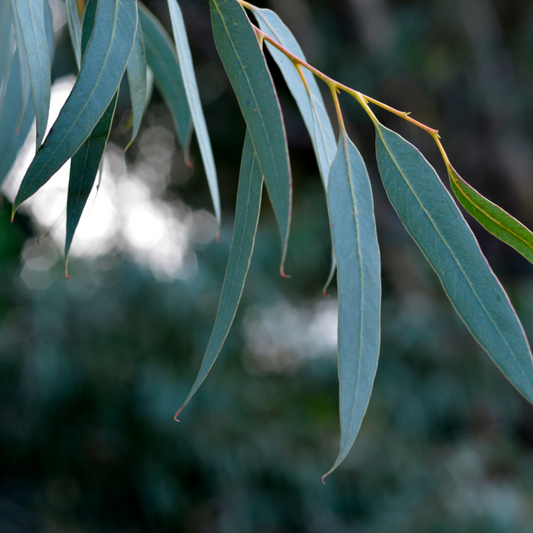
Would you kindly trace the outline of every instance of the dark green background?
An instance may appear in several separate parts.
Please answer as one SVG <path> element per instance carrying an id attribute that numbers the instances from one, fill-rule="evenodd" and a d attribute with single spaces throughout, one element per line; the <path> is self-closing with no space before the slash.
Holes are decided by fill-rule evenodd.
<path id="1" fill-rule="evenodd" d="M 224 217 L 222 240 L 198 252 L 198 273 L 192 280 L 161 283 L 119 249 L 92 262 L 71 261 L 71 281 L 64 280 L 62 259 L 52 268 L 53 282 L 46 290 L 30 290 L 19 278 L 24 241 L 39 234 L 29 218 L 9 224 L 10 205 L 2 203 L 0 227 L 0 532 L 118 533 L 122 532 L 283 533 L 287 532 L 436 533 L 533 532 L 533 408 L 525 403 L 471 338 L 446 299 L 437 280 L 387 202 L 376 171 L 373 127 L 357 104 L 344 95 L 341 99 L 348 130 L 367 162 L 373 183 L 383 267 L 383 335 L 381 357 L 370 407 L 353 450 L 338 471 L 321 484 L 338 451 L 337 377 L 334 353 L 308 360 L 305 353 L 287 353 L 285 358 L 304 362 L 265 370 L 243 336 L 242 322 L 246 315 L 284 300 L 297 308 L 318 304 L 329 267 L 329 239 L 324 198 L 308 135 L 275 67 L 273 72 L 284 111 L 294 177 L 294 216 L 287 263 L 290 280 L 278 277 L 280 245 L 270 206 L 265 202 L 255 252 L 241 308 L 220 360 L 177 424 L 171 419 L 194 379 L 210 333 L 227 258 L 244 126 L 212 41 L 207 0 L 181 0 L 196 64 L 203 73 L 199 81 L 218 168 Z M 533 3 L 516 0 L 273 0 L 258 5 L 275 8 L 298 37 L 311 63 L 336 79 L 400 109 L 440 131 L 452 163 L 466 181 L 533 228 Z M 527 333 L 533 336 L 533 267 L 522 257 L 484 232 L 468 217 L 488 259 L 516 305 Z M 197 145 L 192 142 L 197 171 L 169 186 L 166 197 L 177 195 L 196 209 L 211 207 Z M 429 135 L 379 110 L 379 119 L 417 145 L 445 179 L 444 167 Z M 62 36 L 54 66 L 54 78 L 75 71 L 66 34 Z M 172 127 L 156 93 L 143 127 L 157 123 Z M 127 115 L 127 100 L 122 100 L 112 141 L 123 148 L 129 137 L 118 127 Z M 165 1 L 151 1 L 147 3 L 169 29 Z M 135 143 L 125 157 L 133 166 L 142 156 Z"/>

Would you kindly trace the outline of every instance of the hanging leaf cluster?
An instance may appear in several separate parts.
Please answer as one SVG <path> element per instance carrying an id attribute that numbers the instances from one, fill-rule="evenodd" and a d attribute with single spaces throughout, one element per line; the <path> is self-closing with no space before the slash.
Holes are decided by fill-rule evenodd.
<path id="1" fill-rule="evenodd" d="M 288 146 L 283 117 L 273 80 L 265 58 L 265 49 L 271 54 L 296 102 L 312 142 L 327 201 L 332 241 L 331 279 L 336 271 L 338 291 L 338 353 L 341 433 L 339 454 L 329 473 L 343 461 L 357 437 L 371 394 L 379 357 L 381 288 L 380 255 L 375 223 L 371 183 L 363 159 L 346 131 L 337 93 L 346 91 L 363 107 L 375 127 L 378 169 L 389 200 L 406 228 L 439 277 L 446 294 L 471 333 L 517 390 L 533 404 L 533 358 L 522 325 L 504 290 L 485 259 L 469 226 L 432 166 L 414 146 L 379 122 L 369 105 L 378 106 L 425 130 L 435 140 L 443 157 L 455 198 L 484 228 L 533 262 L 533 235 L 526 227 L 471 187 L 456 172 L 449 161 L 437 131 L 414 120 L 408 115 L 332 79 L 309 64 L 293 35 L 276 13 L 241 0 L 209 0 L 214 40 L 247 126 L 242 155 L 232 244 L 215 323 L 197 379 L 175 418 L 191 399 L 211 369 L 222 348 L 238 308 L 253 251 L 264 182 L 279 228 L 282 247 L 280 271 L 283 277 L 292 211 L 292 185 Z M 153 79 L 169 110 L 187 161 L 192 133 L 196 134 L 219 228 L 221 215 L 215 163 L 201 104 L 183 17 L 177 0 L 168 0 L 173 39 L 151 12 L 138 0 L 87 0 L 83 14 L 76 0 L 65 0 L 69 31 L 79 74 L 70 95 L 45 139 L 50 100 L 50 67 L 54 42 L 48 0 L 10 0 L 0 5 L 0 182 L 5 179 L 35 119 L 37 152 L 25 175 L 13 205 L 13 212 L 39 189 L 70 159 L 65 252 L 67 258 L 75 231 L 98 174 L 113 121 L 121 79 L 128 77 L 132 109 L 130 146 L 137 134 L 150 97 Z M 340 130 L 337 140 L 317 81 L 325 84 L 334 102 Z"/>

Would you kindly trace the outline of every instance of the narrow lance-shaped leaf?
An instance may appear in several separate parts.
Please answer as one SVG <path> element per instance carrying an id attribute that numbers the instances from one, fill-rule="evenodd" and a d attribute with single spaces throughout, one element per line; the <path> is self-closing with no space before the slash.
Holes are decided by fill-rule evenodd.
<path id="1" fill-rule="evenodd" d="M 397 134 L 377 123 L 377 156 L 379 168 L 386 191 L 391 202 L 405 226 L 438 275 L 446 293 L 460 316 L 475 338 L 509 380 L 529 401 L 533 403 L 533 363 L 530 348 L 522 326 L 504 290 L 485 259 L 474 236 L 450 195 L 440 181 L 435 171 L 415 147 Z"/>
<path id="2" fill-rule="evenodd" d="M 137 22 L 136 0 L 98 0 L 95 25 L 83 60 L 81 69 L 75 85 L 45 141 L 38 151 L 23 180 L 13 206 L 14 211 L 26 199 L 32 195 L 54 175 L 68 159 L 72 157 L 87 138 L 107 108 L 117 90 L 126 67 L 133 44 Z"/>
<path id="3" fill-rule="evenodd" d="M 12 18 L 15 32 L 17 53 L 19 58 L 19 66 L 20 64 L 19 72 L 21 83 L 20 83 L 22 99 L 22 105 L 16 126 L 19 127 L 25 112 L 31 90 L 31 88 L 28 65 L 24 48 L 24 43 L 20 26 L 20 23 L 17 15 L 16 0 L 11 0 L 10 4 L 12 12 Z"/>
<path id="4" fill-rule="evenodd" d="M 157 19 L 150 13 L 148 9 L 139 2 L 139 19 L 143 33 L 147 65 L 152 70 L 157 88 L 165 102 L 171 111 L 176 132 L 183 148 L 186 149 L 190 141 L 192 130 L 192 121 L 180 68 L 173 43 L 168 35 Z"/>
<path id="5" fill-rule="evenodd" d="M 235 223 L 227 267 L 215 323 L 203 361 L 197 378 L 188 396 L 182 406 L 176 414 L 176 418 L 198 389 L 212 367 L 224 343 L 234 319 L 241 297 L 252 255 L 260 209 L 263 178 L 249 133 L 247 133 L 243 149 L 235 214 Z"/>
<path id="6" fill-rule="evenodd" d="M 380 257 L 373 206 L 373 198 L 368 174 L 361 155 L 343 129 L 340 135 L 337 154 L 332 164 L 328 185 L 328 208 L 337 267 L 339 316 L 338 321 L 338 363 L 339 367 L 341 439 L 339 455 L 327 476 L 342 462 L 350 450 L 357 435 L 370 398 L 377 367 L 380 342 L 380 314 L 381 296 Z"/>
<path id="7" fill-rule="evenodd" d="M 221 223 L 221 212 L 216 170 L 210 141 L 200 99 L 190 50 L 185 26 L 181 10 L 176 0 L 168 0 L 168 3 L 179 62 L 188 102 L 202 157 L 210 191 L 219 228 Z"/>
<path id="8" fill-rule="evenodd" d="M 73 237 L 85 206 L 92 189 L 101 164 L 102 159 L 110 132 L 118 97 L 118 90 L 108 107 L 86 140 L 71 160 L 67 201 L 65 254 L 66 258 L 66 273 L 68 278 L 68 256 Z M 86 5 L 82 35 L 82 56 L 84 55 L 92 32 L 94 28 L 97 0 L 89 0 Z"/>
<path id="9" fill-rule="evenodd" d="M 127 71 L 132 109 L 133 119 L 132 136 L 126 148 L 128 148 L 136 137 L 147 105 L 147 68 L 144 42 L 141 25 L 139 20 L 138 24 L 133 48 L 128 62 Z"/>
<path id="10" fill-rule="evenodd" d="M 77 0 L 65 0 L 68 24 L 71 42 L 78 69 L 79 71 L 81 67 L 81 35 L 82 33 L 78 8 L 77 4 Z"/>
<path id="11" fill-rule="evenodd" d="M 216 46 L 234 90 L 249 131 L 280 230 L 282 242 L 282 253 L 281 270 L 282 276 L 287 247 L 291 215 L 292 187 L 285 131 L 279 104 L 273 83 L 255 33 L 241 5 L 235 0 L 210 0 L 212 26 Z"/>
<path id="12" fill-rule="evenodd" d="M 336 144 L 335 137 L 329 116 L 326 110 L 323 98 L 315 77 L 310 71 L 302 67 L 302 72 L 306 80 L 309 94 L 296 68 L 290 59 L 267 41 L 267 48 L 280 69 L 289 89 L 297 104 L 307 129 L 311 138 L 324 188 L 327 189 L 328 178 L 331 164 L 336 154 Z M 305 61 L 305 56 L 299 44 L 293 35 L 276 13 L 268 9 L 254 8 L 253 10 L 261 30 L 299 58 Z M 323 290 L 325 296 L 327 289 L 333 278 L 336 266 L 333 250 L 330 273 Z"/>
<path id="13" fill-rule="evenodd" d="M 41 145 L 45 135 L 49 112 L 51 89 L 51 74 L 50 57 L 45 29 L 43 0 L 15 0 L 25 50 L 25 54 L 28 67 L 36 118 L 37 148 Z"/>
<path id="14" fill-rule="evenodd" d="M 448 170 L 451 185 L 455 195 L 466 210 L 488 231 L 523 255 L 527 259 L 533 263 L 533 233 L 521 223 L 498 206 L 487 199 L 480 194 L 460 177 L 451 165 Z"/>
<path id="15" fill-rule="evenodd" d="M 12 21 L 11 8 L 9 3 L 4 1 L 0 3 L 0 107 L 2 104 L 2 98 L 5 93 L 5 88 L 13 53 L 13 25 Z"/>
<path id="16" fill-rule="evenodd" d="M 330 119 L 325 109 L 323 98 L 314 75 L 307 68 L 302 68 L 309 90 L 309 95 L 299 74 L 291 60 L 284 54 L 272 45 L 266 41 L 267 48 L 280 69 L 287 84 L 297 104 L 312 141 L 324 187 L 326 188 L 331 164 L 335 156 L 337 147 Z M 276 13 L 268 9 L 253 8 L 253 10 L 262 31 L 296 56 L 305 61 L 305 56 L 299 44 L 293 35 Z"/>
<path id="17" fill-rule="evenodd" d="M 28 135 L 35 117 L 33 106 L 27 106 L 19 126 L 17 127 L 21 110 L 23 104 L 22 99 L 19 56 L 15 54 L 12 59 L 6 84 L 3 104 L 0 110 L 0 185 L 3 183 L 15 161 L 20 150 Z"/>
<path id="18" fill-rule="evenodd" d="M 0 185 L 3 183 L 14 163 L 28 135 L 35 117 L 33 106 L 27 106 L 18 127 L 17 126 L 23 103 L 21 89 L 20 66 L 18 54 L 13 54 L 11 58 L 11 63 L 5 89 L 5 98 L 0 108 Z M 46 2 L 45 7 L 45 25 L 48 41 L 48 45 L 52 55 L 54 50 L 54 39 L 51 10 Z"/>

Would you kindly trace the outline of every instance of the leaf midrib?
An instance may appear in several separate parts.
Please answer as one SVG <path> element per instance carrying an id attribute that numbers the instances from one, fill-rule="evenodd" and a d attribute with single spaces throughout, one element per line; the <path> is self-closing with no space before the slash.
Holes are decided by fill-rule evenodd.
<path id="1" fill-rule="evenodd" d="M 440 232 L 437 226 L 417 195 L 395 158 L 390 151 L 381 131 L 381 126 L 377 128 L 383 144 L 389 156 L 420 206 L 432 224 L 435 230 L 446 246 L 450 254 L 453 258 L 472 292 L 478 301 L 486 315 L 495 328 L 504 343 L 507 347 L 519 369 L 529 389 L 533 391 L 533 388 L 529 385 L 528 380 L 514 352 L 510 347 L 502 333 L 494 321 L 472 285 L 462 266 L 446 241 Z"/>

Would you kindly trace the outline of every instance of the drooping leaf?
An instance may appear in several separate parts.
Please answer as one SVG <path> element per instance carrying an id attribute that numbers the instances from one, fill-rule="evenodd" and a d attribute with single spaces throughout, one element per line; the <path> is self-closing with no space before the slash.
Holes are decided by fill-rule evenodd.
<path id="1" fill-rule="evenodd" d="M 157 19 L 139 1 L 139 18 L 143 33 L 147 63 L 154 75 L 154 80 L 161 95 L 171 111 L 177 135 L 184 149 L 188 146 L 192 132 L 192 121 L 180 68 L 173 43 L 168 35 Z"/>
<path id="2" fill-rule="evenodd" d="M 292 187 L 285 131 L 279 104 L 273 83 L 255 33 L 241 5 L 235 0 L 210 0 L 212 26 L 216 46 L 234 90 L 249 131 L 280 230 L 282 242 L 282 253 L 281 270 L 282 274 L 287 247 L 291 215 Z"/>
<path id="3" fill-rule="evenodd" d="M 71 162 L 67 202 L 67 227 L 65 247 L 65 255 L 67 259 L 74 234 L 82 214 L 84 208 L 92 190 L 102 159 L 110 132 L 118 97 L 117 92 L 103 115 L 83 145 L 73 157 Z"/>
<path id="4" fill-rule="evenodd" d="M 487 199 L 480 194 L 460 177 L 453 167 L 449 167 L 448 172 L 452 189 L 455 195 L 467 211 L 488 231 L 523 255 L 527 259 L 533 263 L 533 233 L 521 223 L 498 206 Z"/>
<path id="5" fill-rule="evenodd" d="M 19 56 L 14 53 L 10 66 L 3 101 L 0 110 L 0 185 L 3 183 L 15 161 L 20 150 L 28 135 L 35 117 L 33 106 L 27 106 L 19 126 L 17 127 L 21 110 L 23 104 L 22 99 Z"/>
<path id="6" fill-rule="evenodd" d="M 182 406 L 176 414 L 176 418 L 198 389 L 212 367 L 224 343 L 234 319 L 241 297 L 252 255 L 259 216 L 262 191 L 263 178 L 249 133 L 247 133 L 243 149 L 235 214 L 235 223 L 227 267 L 215 323 L 199 373 L 188 396 Z"/>
<path id="7" fill-rule="evenodd" d="M 221 223 L 221 215 L 219 194 L 216 170 L 210 141 L 200 99 L 190 50 L 185 26 L 181 10 L 176 0 L 168 0 L 168 3 L 179 62 L 188 102 L 201 153 L 219 228 Z"/>
<path id="8" fill-rule="evenodd" d="M 98 173 L 109 136 L 118 98 L 118 90 L 108 107 L 88 137 L 73 157 L 71 161 L 67 202 L 65 255 L 67 260 L 66 271 L 68 277 L 68 255 L 74 234 Z M 83 58 L 94 26 L 98 0 L 89 0 L 86 5 L 82 34 L 82 46 L 81 53 Z"/>
<path id="9" fill-rule="evenodd" d="M 529 401 L 533 403 L 533 363 L 530 348 L 522 326 L 504 290 L 485 259 L 474 236 L 450 195 L 440 181 L 435 171 L 415 147 L 397 134 L 378 123 L 376 140 L 378 165 L 386 191 L 391 202 L 405 226 L 438 275 L 446 293 L 460 316 L 474 337 L 509 380 Z"/>
<path id="10" fill-rule="evenodd" d="M 17 128 L 20 124 L 25 112 L 31 90 L 29 71 L 28 65 L 24 48 L 24 43 L 20 26 L 20 22 L 17 15 L 16 0 L 11 0 L 10 4 L 12 12 L 12 18 L 15 32 L 17 53 L 19 58 L 19 66 L 20 64 L 19 73 L 21 82 L 20 83 L 22 98 L 22 105 L 17 123 Z"/>
<path id="11" fill-rule="evenodd" d="M 81 67 L 81 33 L 82 35 L 79 12 L 77 4 L 77 0 L 65 0 L 68 24 L 71 42 L 77 65 L 79 71 Z"/>
<path id="12" fill-rule="evenodd" d="M 147 105 L 147 68 L 144 41 L 140 21 L 138 23 L 134 45 L 128 62 L 127 71 L 132 109 L 133 121 L 132 136 L 126 148 L 128 148 L 136 137 Z"/>
<path id="13" fill-rule="evenodd" d="M 87 138 L 109 105 L 119 85 L 127 64 L 134 40 L 137 22 L 136 0 L 98 0 L 94 28 L 83 59 L 81 70 L 74 87 L 44 143 L 39 149 L 22 182 L 13 206 L 14 211 L 26 199 L 33 194 L 56 173 L 67 160 L 73 156 Z"/>
<path id="14" fill-rule="evenodd" d="M 17 129 L 17 125 L 23 104 L 22 99 L 19 54 L 11 54 L 10 63 L 3 101 L 0 105 L 0 185 L 2 184 L 12 167 L 30 131 L 35 115 L 33 106 L 27 106 Z M 51 11 L 46 1 L 45 6 L 45 25 L 49 49 L 52 56 L 54 51 L 54 38 Z"/>
<path id="15" fill-rule="evenodd" d="M 339 367 L 341 439 L 339 455 L 327 476 L 344 460 L 355 440 L 368 405 L 377 368 L 380 340 L 380 316 L 381 294 L 380 257 L 373 207 L 373 199 L 369 178 L 363 159 L 345 131 L 341 131 L 337 154 L 332 164 L 328 185 L 328 206 L 337 270 L 339 316 L 338 321 L 338 363 Z"/>
<path id="16" fill-rule="evenodd" d="M 3 94 L 5 94 L 5 84 L 8 75 L 13 53 L 13 24 L 10 4 L 4 1 L 0 3 L 0 105 Z"/>
<path id="17" fill-rule="evenodd" d="M 297 104 L 312 141 L 323 183 L 326 189 L 331 164 L 335 156 L 337 148 L 334 134 L 330 119 L 326 111 L 323 98 L 314 75 L 307 68 L 302 68 L 309 90 L 309 95 L 301 78 L 293 63 L 287 56 L 266 41 L 266 46 L 280 69 L 289 88 Z M 261 30 L 299 58 L 305 61 L 305 56 L 300 46 L 294 36 L 276 13 L 268 9 L 253 8 L 253 10 Z"/>
<path id="18" fill-rule="evenodd" d="M 266 46 L 280 69 L 290 91 L 297 104 L 307 129 L 311 138 L 324 188 L 327 189 L 328 178 L 331 165 L 337 151 L 335 137 L 329 116 L 326 110 L 323 98 L 315 77 L 310 71 L 302 67 L 302 71 L 307 83 L 309 94 L 295 66 L 289 58 L 267 41 Z M 275 40 L 296 56 L 305 61 L 305 56 L 300 46 L 294 36 L 276 13 L 268 9 L 262 9 L 253 7 L 253 11 L 262 31 Z M 335 257 L 332 250 L 332 261 L 329 275 L 323 290 L 325 295 L 334 275 L 336 266 Z"/>
<path id="19" fill-rule="evenodd" d="M 50 56 L 45 29 L 43 0 L 15 0 L 16 4 L 18 17 L 25 49 L 25 55 L 29 70 L 29 74 L 36 117 L 37 148 L 42 143 L 47 127 L 50 103 L 51 87 L 51 75 Z"/>

